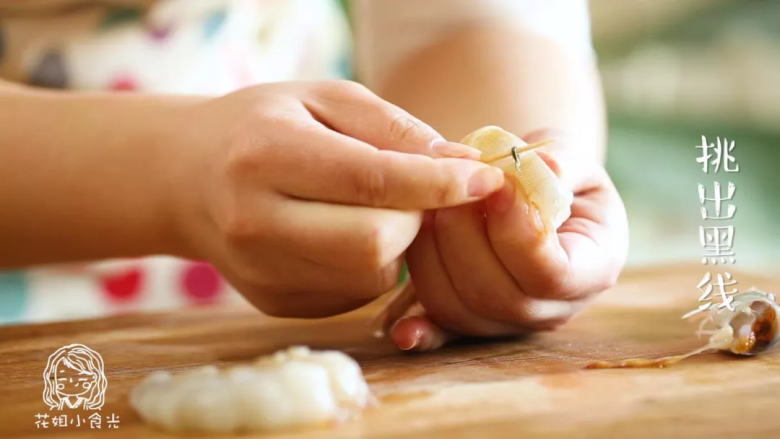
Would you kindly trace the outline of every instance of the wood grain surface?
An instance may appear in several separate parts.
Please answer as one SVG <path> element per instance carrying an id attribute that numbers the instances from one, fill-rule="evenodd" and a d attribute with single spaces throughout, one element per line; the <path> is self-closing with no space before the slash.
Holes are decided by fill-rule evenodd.
<path id="1" fill-rule="evenodd" d="M 170 437 L 145 426 L 127 404 L 128 391 L 148 373 L 161 369 L 178 371 L 204 364 L 223 366 L 250 361 L 256 357 L 297 343 L 316 348 L 341 349 L 358 360 L 381 406 L 366 411 L 360 419 L 337 426 L 327 426 L 270 434 L 257 434 L 253 437 L 296 438 L 416 437 L 435 438 L 538 438 L 695 438 L 780 437 L 780 417 L 776 414 L 780 393 L 780 354 L 772 352 L 760 357 L 744 358 L 718 353 L 701 354 L 667 369 L 583 370 L 589 361 L 678 354 L 704 344 L 694 336 L 695 324 L 680 317 L 699 303 L 697 285 L 706 270 L 700 264 L 626 272 L 617 286 L 600 297 L 592 307 L 561 330 L 520 339 L 462 342 L 432 353 L 412 354 L 398 351 L 385 340 L 375 340 L 366 324 L 375 306 L 333 319 L 309 321 L 271 319 L 245 307 L 229 309 L 199 309 L 155 315 L 130 315 L 98 320 L 0 328 L 0 437 Z M 103 355 L 108 384 L 100 429 L 90 428 L 87 412 L 80 416 L 82 426 L 36 428 L 36 414 L 60 414 L 49 410 L 42 400 L 43 373 L 49 354 L 70 343 L 83 343 Z M 733 272 L 742 290 L 753 285 L 765 291 L 780 292 L 780 281 Z M 108 428 L 107 420 L 112 414 L 119 417 L 118 428 Z"/>

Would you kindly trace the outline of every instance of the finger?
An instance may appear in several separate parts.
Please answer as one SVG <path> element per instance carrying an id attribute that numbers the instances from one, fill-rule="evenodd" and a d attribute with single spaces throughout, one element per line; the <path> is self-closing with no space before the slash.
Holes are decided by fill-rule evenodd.
<path id="1" fill-rule="evenodd" d="M 417 298 L 413 283 L 412 283 L 408 275 L 401 281 L 389 292 L 385 295 L 385 299 L 370 322 L 370 327 L 374 329 L 374 334 L 383 335 L 388 332 L 397 321 L 399 319 L 408 313 L 409 309 L 417 302 Z"/>
<path id="2" fill-rule="evenodd" d="M 374 270 L 384 267 L 402 255 L 418 233 L 423 218 L 420 212 L 379 209 L 357 206 L 349 206 L 288 199 L 274 205 L 273 209 L 255 214 L 263 219 L 257 221 L 264 229 L 255 231 L 255 236 L 259 236 L 269 245 L 286 253 L 298 255 L 314 264 L 335 269 Z"/>
<path id="3" fill-rule="evenodd" d="M 617 253 L 614 244 L 615 240 L 609 237 L 616 232 L 604 223 L 605 213 L 614 211 L 613 200 L 602 190 L 593 190 L 586 195 L 577 197 L 572 207 L 572 217 L 555 233 L 547 233 L 537 211 L 528 201 L 523 191 L 513 179 L 511 184 L 487 201 L 488 210 L 487 229 L 494 251 L 525 293 L 531 297 L 564 300 L 583 299 L 592 294 L 603 291 L 617 272 L 610 251 Z"/>
<path id="4" fill-rule="evenodd" d="M 594 160 L 588 153 L 587 149 L 570 147 L 576 140 L 567 133 L 557 130 L 544 129 L 535 131 L 525 136 L 524 140 L 529 143 L 534 143 L 546 140 L 554 141 L 535 151 L 539 156 L 550 168 L 562 182 L 564 186 L 576 193 L 589 189 L 593 184 L 591 176 L 591 170 L 602 165 Z M 577 164 L 572 166 L 566 164 Z"/>
<path id="5" fill-rule="evenodd" d="M 249 303 L 268 316 L 282 318 L 324 318 L 338 315 L 358 309 L 370 303 L 374 299 L 358 298 L 352 298 L 327 294 L 316 291 L 311 292 L 303 291 L 285 294 L 271 294 L 265 289 L 261 289 L 226 270 L 220 270 L 231 285 L 246 298 Z"/>
<path id="6" fill-rule="evenodd" d="M 322 293 L 328 295 L 364 299 L 375 299 L 385 294 L 392 289 L 397 283 L 401 273 L 403 262 L 403 257 L 399 257 L 385 266 L 375 270 L 354 270 L 336 269 L 315 264 L 292 255 L 283 255 L 281 251 L 278 256 L 266 263 L 263 271 L 268 274 L 267 278 L 273 278 L 275 283 L 279 286 L 275 294 L 287 294 L 300 291 Z"/>
<path id="7" fill-rule="evenodd" d="M 315 319 L 333 317 L 353 311 L 368 305 L 373 299 L 350 299 L 343 296 L 326 295 L 319 292 L 299 292 L 281 296 L 269 296 L 255 295 L 247 298 L 256 308 L 268 316 L 280 318 Z"/>
<path id="8" fill-rule="evenodd" d="M 278 317 L 322 317 L 340 314 L 363 306 L 390 290 L 397 281 L 403 263 L 402 259 L 397 260 L 377 272 L 354 272 L 328 269 L 289 257 L 280 255 L 272 261 L 264 264 L 264 271 L 236 274 L 235 270 L 227 271 L 226 277 L 231 284 L 254 305 L 267 314 Z"/>
<path id="9" fill-rule="evenodd" d="M 247 172 L 253 179 L 259 174 L 272 183 L 279 192 L 297 198 L 335 203 L 410 210 L 426 210 L 463 204 L 484 198 L 502 187 L 504 176 L 500 170 L 477 161 L 456 159 L 433 159 L 425 156 L 378 150 L 364 143 L 326 129 L 311 129 L 299 138 L 306 138 L 305 143 L 294 144 L 287 148 L 268 148 L 262 162 Z"/>
<path id="10" fill-rule="evenodd" d="M 327 126 L 345 135 L 362 141 L 379 149 L 408 153 L 420 154 L 435 157 L 451 157 L 479 159 L 481 151 L 461 144 L 445 141 L 442 136 L 431 127 L 397 106 L 385 101 L 365 87 L 357 83 L 349 81 L 324 82 L 311 96 L 304 99 L 304 104 L 314 117 Z"/>
<path id="11" fill-rule="evenodd" d="M 559 179 L 563 176 L 563 172 L 560 165 L 560 161 L 558 160 L 554 153 L 550 152 L 542 151 L 537 151 L 537 154 L 542 160 L 551 170 Z"/>
<path id="12" fill-rule="evenodd" d="M 411 278 L 413 280 L 419 301 L 426 310 L 428 318 L 442 328 L 460 334 L 480 336 L 492 336 L 513 334 L 520 332 L 517 327 L 488 320 L 473 313 L 462 303 L 448 275 L 438 252 L 433 229 L 436 213 L 432 212 L 428 215 L 435 218 L 424 222 L 420 232 L 409 248 L 406 258 Z"/>
<path id="13" fill-rule="evenodd" d="M 614 286 L 627 258 L 629 248 L 628 233 L 628 221 L 622 199 L 603 168 L 598 168 L 597 173 L 603 176 L 604 184 L 577 197 L 572 207 L 572 219 L 563 224 L 558 230 L 560 245 L 568 256 L 569 264 L 573 273 L 570 279 L 578 281 L 582 278 L 582 284 L 592 293 L 602 292 Z"/>
<path id="14" fill-rule="evenodd" d="M 437 349 L 459 338 L 456 333 L 443 329 L 427 317 L 422 306 L 418 303 L 402 318 L 394 325 L 390 331 L 390 336 L 393 342 L 399 349 L 411 351 L 428 351 Z"/>
<path id="15" fill-rule="evenodd" d="M 479 204 L 474 204 L 441 210 L 436 213 L 436 241 L 439 253 L 462 302 L 471 310 L 483 317 L 512 324 L 547 324 L 553 321 L 566 321 L 574 311 L 575 304 L 562 300 L 542 300 L 529 297 L 522 292 L 512 275 L 497 256 L 487 235 L 485 218 Z M 523 271 L 523 277 L 531 277 L 537 275 L 532 271 Z"/>

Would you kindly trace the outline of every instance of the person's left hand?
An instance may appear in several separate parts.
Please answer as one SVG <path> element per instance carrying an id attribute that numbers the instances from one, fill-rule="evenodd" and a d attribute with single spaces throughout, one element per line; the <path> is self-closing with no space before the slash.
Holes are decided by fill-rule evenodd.
<path id="1" fill-rule="evenodd" d="M 419 302 L 391 328 L 390 336 L 398 347 L 405 350 L 433 350 L 459 336 L 493 337 L 556 329 L 583 310 L 594 296 L 614 285 L 625 263 L 628 250 L 628 229 L 626 211 L 619 195 L 604 167 L 594 159 L 578 153 L 576 146 L 551 131 L 538 131 L 523 139 L 530 143 L 550 138 L 559 140 L 538 152 L 552 169 L 575 194 L 571 217 L 554 233 L 547 234 L 514 177 L 507 177 L 504 188 L 484 201 L 456 207 L 427 212 L 422 228 L 407 252 L 409 271 Z"/>

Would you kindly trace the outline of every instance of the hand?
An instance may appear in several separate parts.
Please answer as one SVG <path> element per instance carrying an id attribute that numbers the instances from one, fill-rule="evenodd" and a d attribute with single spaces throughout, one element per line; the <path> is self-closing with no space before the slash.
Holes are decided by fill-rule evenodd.
<path id="1" fill-rule="evenodd" d="M 420 233 L 408 250 L 407 260 L 419 303 L 391 329 L 391 338 L 402 349 L 427 350 L 437 348 L 460 335 L 477 336 L 504 336 L 559 327 L 581 311 L 595 295 L 614 285 L 628 255 L 628 233 L 626 212 L 620 197 L 603 166 L 579 153 L 570 141 L 562 140 L 539 152 L 550 167 L 575 194 L 571 217 L 556 232 L 547 236 L 513 177 L 507 176 L 504 188 L 484 201 L 428 212 Z M 530 143 L 550 138 L 562 139 L 559 133 L 540 131 L 525 138 Z"/>
<path id="2" fill-rule="evenodd" d="M 434 130 L 355 83 L 338 81 L 319 83 L 285 83 L 257 86 L 200 104 L 182 115 L 179 138 L 172 140 L 180 144 L 177 171 L 172 171 L 171 180 L 177 182 L 178 226 L 191 256 L 210 260 L 239 292 L 260 310 L 272 316 L 318 318 L 346 312 L 362 306 L 391 289 L 398 280 L 405 250 L 419 231 L 423 210 L 455 206 L 482 199 L 503 187 L 503 173 L 475 160 L 480 152 L 462 145 L 444 142 Z"/>

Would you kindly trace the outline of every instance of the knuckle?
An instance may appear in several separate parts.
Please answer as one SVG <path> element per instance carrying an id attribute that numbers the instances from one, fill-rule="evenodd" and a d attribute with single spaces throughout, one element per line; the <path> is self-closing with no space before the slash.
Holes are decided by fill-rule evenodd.
<path id="1" fill-rule="evenodd" d="M 349 80 L 337 80 L 340 86 L 349 91 L 356 93 L 370 93 L 370 90 L 366 86 L 361 83 L 355 81 Z"/>
<path id="2" fill-rule="evenodd" d="M 280 289 L 269 285 L 263 280 L 257 271 L 244 266 L 233 270 L 237 281 L 235 284 L 236 290 L 256 308 L 265 314 L 274 317 L 289 317 L 291 312 L 295 311 L 294 307 L 290 307 Z"/>
<path id="3" fill-rule="evenodd" d="M 383 206 L 387 204 L 388 200 L 388 189 L 385 177 L 383 173 L 375 170 L 369 170 L 367 178 L 367 186 L 369 201 L 376 206 Z"/>
<path id="4" fill-rule="evenodd" d="M 460 295 L 466 307 L 474 311 L 477 315 L 481 315 L 493 319 L 505 320 L 508 319 L 508 310 L 504 301 L 497 299 L 502 294 L 497 294 L 496 290 L 485 288 Z"/>
<path id="5" fill-rule="evenodd" d="M 380 270 L 389 263 L 392 255 L 389 255 L 392 236 L 392 232 L 388 226 L 382 222 L 375 222 L 369 229 L 367 235 L 364 239 L 363 255 L 364 267 L 371 270 Z"/>
<path id="6" fill-rule="evenodd" d="M 341 79 L 336 80 L 323 81 L 324 91 L 327 93 L 355 95 L 370 93 L 370 90 L 362 84 L 355 81 Z"/>
<path id="7" fill-rule="evenodd" d="M 416 133 L 421 129 L 422 123 L 402 111 L 394 111 L 389 118 L 389 132 L 392 139 L 401 143 L 407 142 L 413 139 Z"/>
<path id="8" fill-rule="evenodd" d="M 447 179 L 438 177 L 435 173 L 427 186 L 426 192 L 431 202 L 438 206 L 449 206 L 456 195 L 454 187 L 445 183 Z"/>
<path id="9" fill-rule="evenodd" d="M 266 134 L 261 134 L 257 128 L 258 124 L 251 125 L 251 122 L 245 122 L 237 127 L 228 137 L 224 163 L 224 170 L 227 177 L 235 179 L 256 178 L 259 173 L 265 170 L 278 159 L 279 148 L 274 147 L 278 144 Z M 284 131 L 290 123 L 289 119 L 274 117 L 267 119 L 262 123 L 272 122 L 277 127 Z M 254 117 L 249 120 L 256 120 Z"/>
<path id="10" fill-rule="evenodd" d="M 377 286 L 375 292 L 377 296 L 382 295 L 386 293 L 396 286 L 397 283 L 400 276 L 401 264 L 395 264 L 393 263 L 381 270 L 376 277 L 376 284 Z"/>
<path id="11" fill-rule="evenodd" d="M 257 227 L 256 223 L 246 212 L 239 204 L 241 203 L 231 202 L 228 207 L 224 208 L 222 215 L 221 227 L 223 235 L 227 241 L 231 243 L 242 242 L 256 235 L 257 231 Z"/>
<path id="12" fill-rule="evenodd" d="M 531 277 L 522 276 L 527 285 L 523 292 L 528 296 L 535 299 L 557 299 L 571 297 L 575 293 L 577 282 L 572 282 L 573 272 L 567 258 L 550 254 L 547 248 L 543 246 L 529 252 L 532 259 L 536 261 L 547 261 L 543 264 L 537 264 L 535 267 L 535 274 Z M 516 267 L 516 272 L 521 270 L 522 267 Z"/>
<path id="13" fill-rule="evenodd" d="M 262 162 L 259 158 L 260 152 L 259 142 L 255 138 L 241 134 L 241 138 L 234 139 L 230 144 L 225 161 L 225 173 L 230 178 L 239 178 L 249 174 Z"/>
<path id="14" fill-rule="evenodd" d="M 272 281 L 273 277 L 268 275 L 262 269 L 260 264 L 255 263 L 244 255 L 238 255 L 238 258 L 234 255 L 231 267 L 231 271 L 239 283 L 241 292 L 245 295 L 248 294 L 244 290 L 248 290 L 253 297 L 271 297 L 284 287 L 276 284 Z"/>
<path id="15" fill-rule="evenodd" d="M 569 287 L 568 286 L 567 276 L 563 275 L 556 276 L 554 275 L 546 275 L 540 283 L 537 290 L 539 292 L 533 296 L 539 298 L 564 298 L 572 295 Z"/>
<path id="16" fill-rule="evenodd" d="M 378 167 L 368 166 L 363 166 L 355 173 L 356 177 L 353 182 L 358 201 L 364 204 L 375 207 L 382 207 L 386 205 L 388 201 L 388 191 L 387 182 L 384 173 Z"/>
<path id="17" fill-rule="evenodd" d="M 268 149 L 275 150 L 274 146 L 280 138 L 272 133 L 285 133 L 291 130 L 300 129 L 302 121 L 306 120 L 300 108 L 300 103 L 287 97 L 275 97 L 267 99 L 262 102 L 249 104 L 240 114 L 226 136 L 229 149 L 239 157 L 253 158 L 256 163 L 257 156 Z"/>

